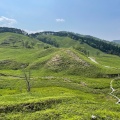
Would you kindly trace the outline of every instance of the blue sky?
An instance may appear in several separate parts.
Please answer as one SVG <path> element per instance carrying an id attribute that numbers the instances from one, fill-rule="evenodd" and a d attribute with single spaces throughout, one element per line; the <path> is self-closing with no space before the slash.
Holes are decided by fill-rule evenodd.
<path id="1" fill-rule="evenodd" d="M 69 31 L 82 34 L 95 36 L 96 37 L 107 40 L 113 40 L 120 39 L 120 0 L 0 0 L 0 26 L 14 27 L 17 28 L 23 29 L 29 32 L 34 32 L 50 30 L 51 31 Z"/>

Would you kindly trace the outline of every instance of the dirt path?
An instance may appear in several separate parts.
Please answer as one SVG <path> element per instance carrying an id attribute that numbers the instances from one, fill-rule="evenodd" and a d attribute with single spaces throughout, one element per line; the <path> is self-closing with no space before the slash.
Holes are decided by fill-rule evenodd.
<path id="1" fill-rule="evenodd" d="M 120 104 L 120 98 L 115 95 L 114 95 L 115 89 L 113 88 L 113 83 L 115 80 L 120 79 L 120 77 L 112 79 L 110 83 L 110 89 L 111 89 L 111 92 L 109 94 L 118 100 L 117 101 L 116 104 Z M 100 64 L 95 59 L 91 57 L 88 57 L 93 62 L 97 64 Z M 107 68 L 114 68 L 114 67 L 110 67 L 110 66 L 104 66 L 104 67 L 107 67 Z M 103 65 L 102 66 L 103 66 Z"/>
<path id="2" fill-rule="evenodd" d="M 115 89 L 113 87 L 113 82 L 119 78 L 116 79 L 115 77 L 115 79 L 111 80 L 110 85 L 111 92 L 109 94 L 115 98 L 117 99 L 117 100 L 116 104 L 120 104 L 120 98 L 115 95 L 114 94 Z"/>
<path id="3" fill-rule="evenodd" d="M 88 57 L 91 61 L 97 64 L 99 64 L 94 58 L 90 57 Z M 112 67 L 110 66 L 100 65 L 106 68 L 108 68 L 111 69 L 109 68 L 116 69 L 120 69 L 120 68 Z"/>
<path id="4" fill-rule="evenodd" d="M 98 63 L 94 58 L 90 57 L 88 57 L 91 61 L 97 64 L 98 64 Z"/>

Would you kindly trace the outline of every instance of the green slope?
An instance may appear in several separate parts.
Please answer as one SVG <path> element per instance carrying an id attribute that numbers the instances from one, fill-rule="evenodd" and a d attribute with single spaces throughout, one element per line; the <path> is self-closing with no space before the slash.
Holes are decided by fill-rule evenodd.
<path id="1" fill-rule="evenodd" d="M 120 60 L 118 56 L 103 53 L 99 50 L 92 47 L 85 43 L 76 42 L 74 39 L 67 37 L 62 37 L 51 35 L 47 35 L 48 38 L 55 40 L 59 47 L 55 47 L 54 45 L 49 45 L 38 40 L 21 34 L 11 33 L 5 32 L 7 33 L 0 33 L 0 120 L 64 120 L 92 120 L 91 116 L 96 116 L 98 120 L 119 120 L 120 118 L 119 111 L 120 113 L 120 108 L 119 104 L 114 104 L 118 101 L 108 93 L 111 93 L 110 84 L 112 78 L 103 78 L 102 74 L 109 74 L 120 73 Z M 24 74 L 22 68 L 20 68 L 24 65 L 26 74 L 28 73 L 27 70 L 31 72 L 30 77 L 30 85 L 31 89 L 30 93 L 26 92 L 26 83 Z M 113 87 L 115 90 L 114 94 L 120 98 L 120 83 L 119 79 L 113 82 Z M 27 47 L 23 46 L 21 40 L 25 42 L 26 40 L 30 45 L 33 41 L 35 45 Z M 93 58 L 97 63 L 93 62 L 89 57 Z M 85 54 L 85 49 L 88 53 L 89 50 L 89 54 Z M 2 43 L 8 41 L 7 45 Z M 11 42 L 15 40 L 15 44 Z M 104 67 L 109 66 L 111 67 Z"/>
<path id="2" fill-rule="evenodd" d="M 51 35 L 39 35 L 38 34 L 37 39 L 42 40 L 43 39 L 47 39 L 49 41 L 55 41 L 55 43 L 57 43 L 59 47 L 63 47 L 66 48 L 75 46 L 79 44 L 80 43 L 78 40 L 78 42 L 68 37 L 63 37 Z M 44 40 L 43 41 L 44 43 Z"/>
<path id="3" fill-rule="evenodd" d="M 46 42 L 53 45 L 57 47 L 59 47 L 59 43 L 58 45 L 55 39 L 47 39 L 47 36 L 51 35 L 54 36 L 64 37 L 68 37 L 74 40 L 75 41 L 79 41 L 81 43 L 85 43 L 94 48 L 101 50 L 103 52 L 111 54 L 118 55 L 119 57 L 120 53 L 120 47 L 116 44 L 114 44 L 111 42 L 100 39 L 89 35 L 82 35 L 70 32 L 66 32 L 62 31 L 58 32 L 47 31 L 43 32 L 42 32 L 29 35 L 40 40 L 44 42 Z"/>
<path id="4" fill-rule="evenodd" d="M 24 80 L 24 79 L 17 77 L 6 77 L 0 76 L 0 119 L 3 120 L 8 119 L 13 120 L 17 119 L 18 120 L 23 120 L 21 119 L 28 120 L 30 119 L 35 120 L 47 120 L 45 119 L 62 120 L 70 119 L 77 120 L 90 120 L 92 115 L 96 116 L 98 120 L 108 120 L 106 119 L 114 120 L 118 120 L 120 119 L 119 112 L 120 107 L 119 104 L 115 104 L 116 100 L 116 99 L 112 98 L 109 94 L 107 94 L 111 92 L 109 87 L 110 79 L 102 79 L 86 78 L 75 76 L 64 76 L 58 77 L 50 76 L 35 78 L 37 77 L 32 77 L 31 82 L 31 92 L 29 93 L 25 92 L 26 87 Z M 119 90 L 120 92 L 118 81 L 114 82 L 114 87 L 117 91 L 117 96 L 119 96 Z"/>
<path id="5" fill-rule="evenodd" d="M 99 67 L 98 67 L 87 58 L 87 57 L 72 49 L 58 49 L 54 48 L 44 49 L 16 49 L 4 48 L 0 48 L 0 57 L 1 55 L 0 61 L 0 65 L 1 63 L 0 69 L 8 69 L 17 70 L 21 69 L 21 65 L 22 67 L 23 65 L 28 68 L 35 70 L 44 70 L 45 73 L 51 72 L 56 73 L 60 73 L 76 75 L 85 75 L 90 76 L 95 74 L 98 72 L 99 74 Z M 98 69 L 98 71 L 97 72 L 93 71 L 91 71 L 94 67 L 94 70 Z"/>
<path id="6" fill-rule="evenodd" d="M 103 52 L 99 50 L 94 48 L 87 44 L 83 42 L 74 40 L 74 39 L 67 36 L 59 36 L 48 34 L 42 34 L 42 32 L 39 36 L 39 33 L 35 38 L 39 40 L 40 41 L 44 42 L 45 43 L 51 44 L 56 47 L 63 48 L 73 48 L 79 50 L 79 51 L 85 53 L 83 54 L 87 54 L 88 51 L 89 53 L 89 55 L 92 56 L 96 56 L 99 51 L 99 53 L 103 53 Z"/>
<path id="7" fill-rule="evenodd" d="M 25 35 L 14 33 L 6 32 L 4 33 L 0 33 L 0 47 L 12 47 L 16 48 L 14 47 L 19 48 L 26 48 L 41 47 L 45 47 L 43 46 L 48 45 L 44 43 L 37 40 L 38 39 L 31 38 Z"/>
<path id="8" fill-rule="evenodd" d="M 91 61 L 83 54 L 82 56 L 82 52 L 78 51 L 75 51 L 73 46 L 79 46 L 79 42 L 74 41 L 74 40 L 67 37 L 61 37 L 51 36 L 47 36 L 48 38 L 55 39 L 58 43 L 60 47 L 61 48 L 56 48 L 46 44 L 36 39 L 20 34 L 14 33 L 7 32 L 3 33 L 0 33 L 0 58 L 0 69 L 3 70 L 21 70 L 23 65 L 26 69 L 27 68 L 35 70 L 42 71 L 45 73 L 55 73 L 68 74 L 77 75 L 88 76 L 92 76 L 99 73 L 99 67 L 95 67 L 97 66 L 91 63 Z M 22 42 L 26 43 L 27 41 L 28 45 L 34 44 L 33 45 L 32 47 L 26 47 L 25 45 L 23 46 Z M 91 73 L 91 71 L 94 67 L 94 70 L 98 69 L 98 71 L 97 72 L 93 71 Z M 46 50 L 45 46 L 49 46 L 48 47 Z M 81 46 L 83 47 L 87 46 L 85 45 Z M 92 49 L 91 47 L 88 48 Z M 65 44 L 68 43 L 67 45 Z M 14 44 L 13 42 L 14 40 Z M 39 43 L 39 47 L 38 45 Z"/>
<path id="9" fill-rule="evenodd" d="M 98 76 L 103 73 L 119 73 L 120 69 L 116 69 L 116 67 L 119 68 L 118 61 L 119 63 L 119 57 L 112 55 L 108 55 L 92 47 L 85 43 L 81 43 L 78 41 L 76 42 L 75 40 L 68 37 L 62 37 L 51 35 L 42 35 L 37 36 L 41 39 L 41 38 L 45 38 L 49 40 L 55 40 L 56 42 L 59 46 L 59 48 L 57 48 L 42 42 L 39 40 L 21 34 L 5 32 L 6 33 L 0 33 L 0 69 L 2 70 L 6 69 L 11 70 L 20 70 L 22 66 L 23 66 L 30 69 L 41 71 L 46 74 L 47 73 L 51 74 L 52 73 L 59 74 L 57 73 L 66 74 L 76 75 L 89 76 Z M 94 57 L 99 64 L 96 64 L 89 59 L 88 57 Z M 29 46 L 23 46 L 22 42 L 27 42 Z M 109 67 L 104 67 L 107 66 L 111 66 L 111 70 Z M 32 47 L 31 43 L 32 44 L 34 45 Z M 5 43 L 7 40 L 7 44 Z M 15 41 L 15 43 L 12 42 Z M 107 57 L 104 56 L 109 56 Z M 108 60 L 109 62 L 106 61 Z"/>

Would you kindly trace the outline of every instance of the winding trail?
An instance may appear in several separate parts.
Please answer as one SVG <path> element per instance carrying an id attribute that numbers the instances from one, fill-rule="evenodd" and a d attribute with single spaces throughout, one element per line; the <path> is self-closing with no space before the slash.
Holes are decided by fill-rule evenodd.
<path id="1" fill-rule="evenodd" d="M 113 82 L 116 80 L 120 79 L 120 77 L 118 77 L 113 79 L 112 79 L 110 83 L 110 87 L 111 91 L 109 94 L 115 98 L 116 100 L 117 98 L 117 100 L 116 104 L 120 104 L 120 98 L 115 95 L 114 96 L 115 89 L 113 87 Z M 88 57 L 91 61 L 97 64 L 99 64 L 94 58 L 90 57 Z M 101 65 L 108 68 L 111 68 L 120 69 L 120 68 L 118 68 L 107 66 Z"/>
<path id="2" fill-rule="evenodd" d="M 113 87 L 113 81 L 117 80 L 118 79 L 120 79 L 120 78 L 116 78 L 114 79 L 112 79 L 110 83 L 110 87 L 111 91 L 109 94 L 118 100 L 116 103 L 116 104 L 120 104 L 120 98 L 113 94 L 115 90 Z"/>

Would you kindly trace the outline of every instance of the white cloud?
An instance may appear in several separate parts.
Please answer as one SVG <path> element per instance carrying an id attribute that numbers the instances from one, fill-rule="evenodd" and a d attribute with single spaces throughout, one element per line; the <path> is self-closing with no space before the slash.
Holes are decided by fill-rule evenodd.
<path id="1" fill-rule="evenodd" d="M 65 22 L 65 20 L 63 19 L 56 19 L 56 22 Z"/>
<path id="2" fill-rule="evenodd" d="M 18 22 L 14 19 L 9 18 L 2 16 L 0 18 L 0 26 L 3 27 L 14 27 L 12 26 Z"/>

